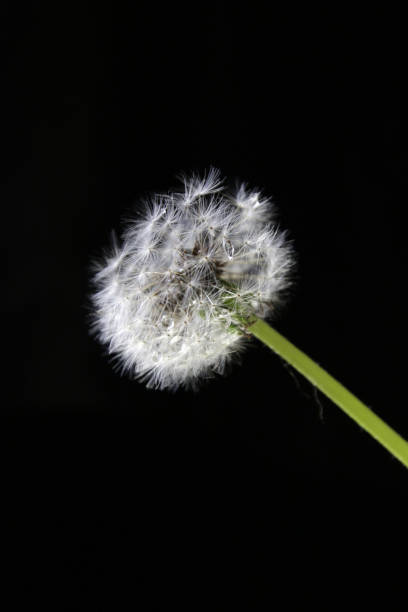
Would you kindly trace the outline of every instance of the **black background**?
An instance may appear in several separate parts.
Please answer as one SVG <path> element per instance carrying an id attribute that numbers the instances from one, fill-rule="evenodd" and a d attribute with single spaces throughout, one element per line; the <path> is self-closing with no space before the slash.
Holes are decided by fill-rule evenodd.
<path id="1" fill-rule="evenodd" d="M 191 608 L 222 584 L 224 595 L 216 600 L 227 607 L 232 594 L 249 597 L 250 606 L 275 602 L 284 578 L 288 579 L 287 604 L 296 592 L 306 604 L 328 588 L 336 598 L 358 586 L 378 597 L 383 591 L 396 600 L 402 596 L 398 551 L 406 549 L 407 471 L 345 415 L 261 345 L 255 343 L 226 377 L 214 379 L 198 393 L 151 391 L 116 374 L 98 344 L 89 336 L 86 318 L 90 260 L 107 244 L 110 232 L 145 193 L 170 189 L 180 171 L 201 171 L 213 165 L 232 181 L 242 179 L 272 195 L 279 209 L 281 226 L 290 230 L 298 255 L 297 282 L 291 299 L 275 326 L 326 368 L 404 436 L 408 437 L 406 390 L 405 212 L 408 187 L 408 155 L 405 93 L 407 45 L 402 16 L 387 9 L 355 11 L 249 3 L 240 8 L 220 2 L 189 5 L 101 1 L 97 4 L 45 3 L 29 8 L 3 4 L 2 31 L 8 44 L 4 87 L 6 152 L 3 211 L 12 213 L 3 230 L 8 250 L 8 299 L 2 329 L 13 340 L 8 358 L 16 375 L 5 411 L 6 470 L 14 491 L 24 496 L 11 513 L 13 527 L 23 534 L 23 547 L 12 568 L 28 567 L 19 589 L 31 593 L 52 583 L 66 602 L 78 591 L 90 610 L 118 579 L 115 606 L 129 589 L 134 606 L 148 594 L 151 610 L 160 594 L 183 599 L 192 585 Z M 41 581 L 32 579 L 30 570 L 46 557 Z M 384 582 L 385 567 L 391 568 L 392 582 Z"/>

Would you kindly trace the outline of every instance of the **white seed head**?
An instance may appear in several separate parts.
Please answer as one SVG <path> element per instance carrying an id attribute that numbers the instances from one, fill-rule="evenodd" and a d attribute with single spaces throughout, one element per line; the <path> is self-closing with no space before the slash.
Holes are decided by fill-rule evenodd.
<path id="1" fill-rule="evenodd" d="M 148 387 L 174 390 L 180 386 L 195 387 L 199 380 L 215 372 L 222 373 L 226 364 L 245 346 L 244 321 L 254 315 L 265 317 L 279 304 L 290 282 L 289 274 L 293 266 L 293 253 L 284 233 L 271 224 L 273 210 L 270 200 L 261 197 L 260 193 L 242 184 L 234 195 L 226 193 L 218 170 L 212 169 L 203 176 L 182 177 L 183 187 L 181 191 L 153 197 L 146 205 L 141 217 L 129 222 L 120 245 L 114 240 L 109 255 L 95 265 L 92 321 L 92 329 L 111 354 L 115 356 L 123 371 L 146 382 Z"/>

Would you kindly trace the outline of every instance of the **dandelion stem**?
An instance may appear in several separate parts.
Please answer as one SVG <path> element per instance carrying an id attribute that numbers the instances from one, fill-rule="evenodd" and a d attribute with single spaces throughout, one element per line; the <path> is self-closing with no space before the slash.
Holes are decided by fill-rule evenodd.
<path id="1" fill-rule="evenodd" d="M 247 330 L 289 363 L 338 406 L 361 427 L 370 434 L 392 454 L 408 468 L 408 442 L 404 439 L 327 372 L 283 336 L 264 321 L 257 318 L 255 322 L 248 325 Z"/>

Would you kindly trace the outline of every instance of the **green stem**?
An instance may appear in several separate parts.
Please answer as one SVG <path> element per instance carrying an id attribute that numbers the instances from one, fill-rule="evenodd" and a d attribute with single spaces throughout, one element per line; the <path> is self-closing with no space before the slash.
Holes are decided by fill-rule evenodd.
<path id="1" fill-rule="evenodd" d="M 263 320 L 257 318 L 256 321 L 248 326 L 247 330 L 274 351 L 296 369 L 354 420 L 408 468 L 408 443 L 372 411 L 322 368 Z"/>

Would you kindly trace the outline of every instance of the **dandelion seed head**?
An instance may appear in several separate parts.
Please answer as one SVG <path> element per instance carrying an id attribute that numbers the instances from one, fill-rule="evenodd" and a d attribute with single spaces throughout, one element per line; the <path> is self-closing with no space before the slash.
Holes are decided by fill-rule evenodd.
<path id="1" fill-rule="evenodd" d="M 262 197 L 259 191 L 252 191 L 243 183 L 233 195 L 228 193 L 218 170 L 213 168 L 203 176 L 182 176 L 182 190 L 152 198 L 147 202 L 142 215 L 128 222 L 120 245 L 114 240 L 110 252 L 94 267 L 92 300 L 93 304 L 92 330 L 115 358 L 121 371 L 146 382 L 148 387 L 174 390 L 180 387 L 196 387 L 199 380 L 224 371 L 225 367 L 245 346 L 246 339 L 242 331 L 242 320 L 253 315 L 267 317 L 282 300 L 289 285 L 294 260 L 291 246 L 284 232 L 279 231 L 271 222 L 273 210 L 270 200 Z"/>

